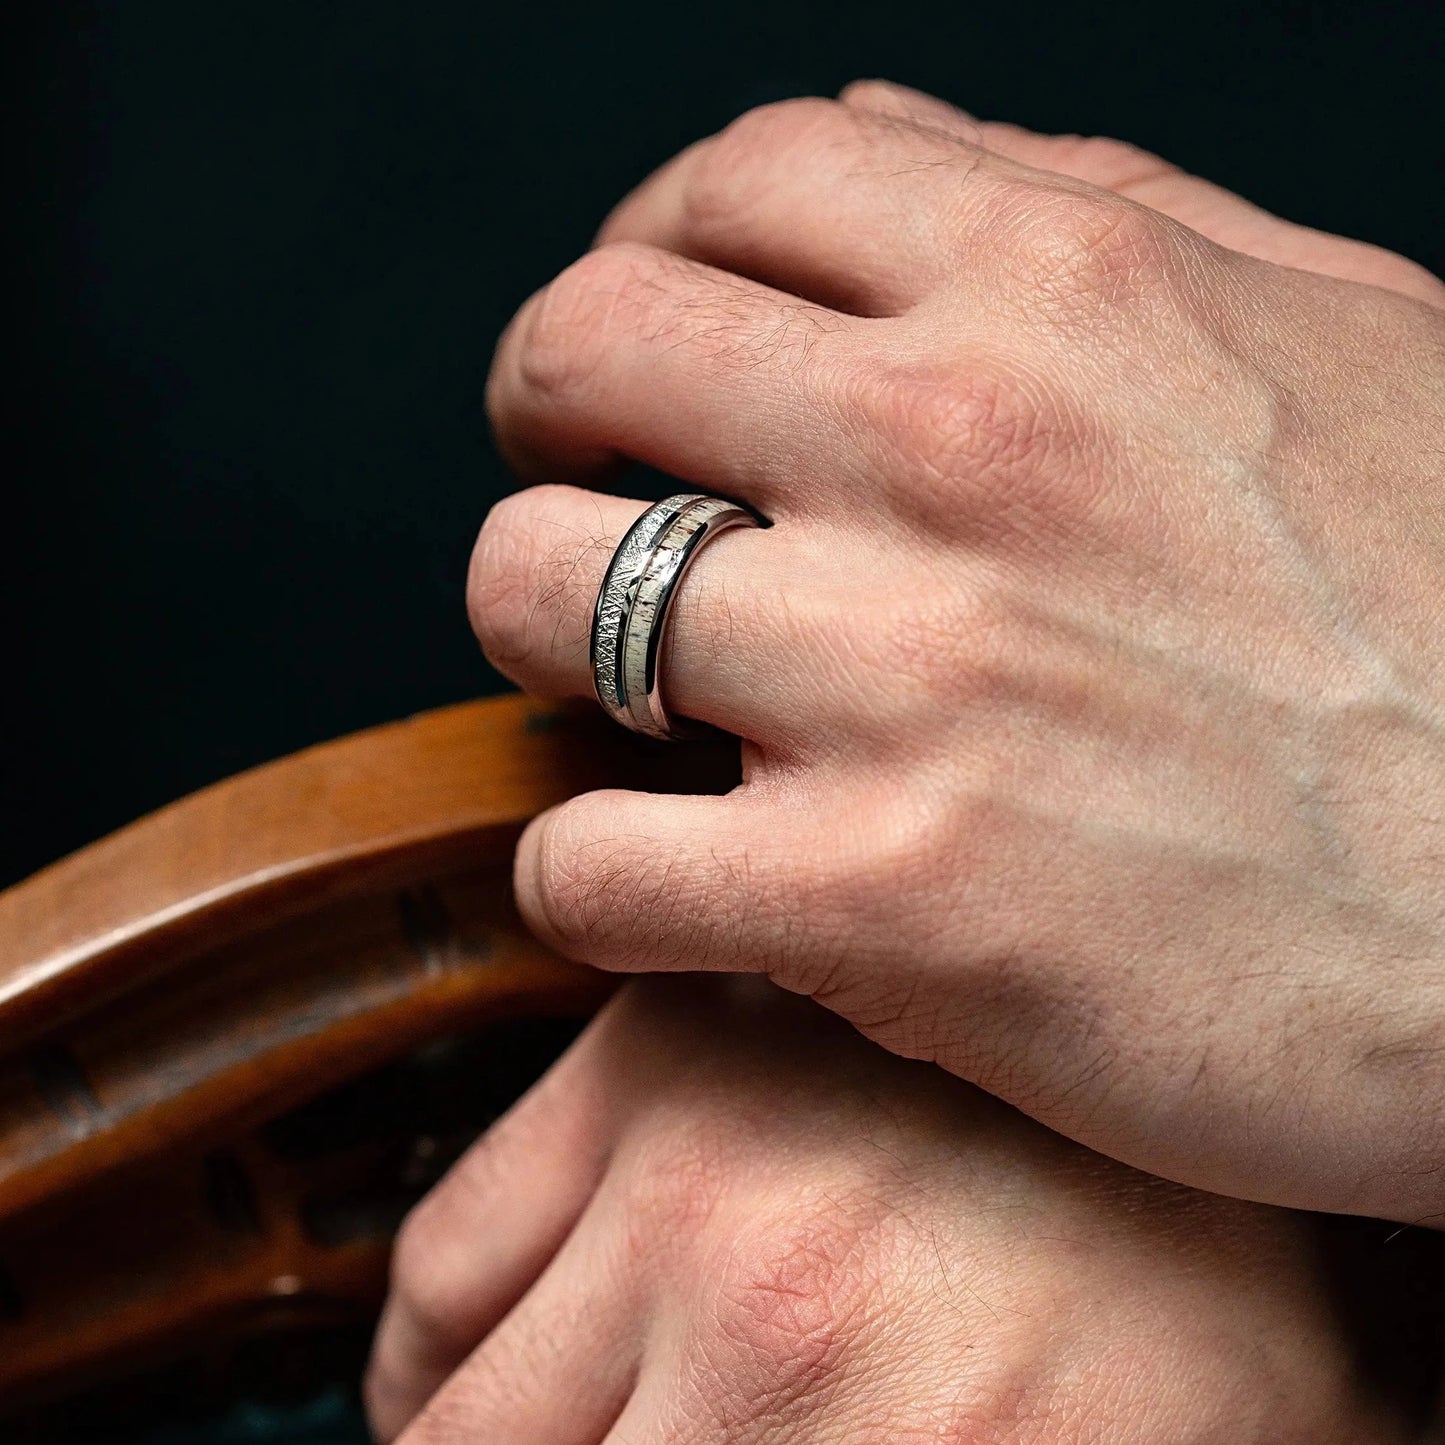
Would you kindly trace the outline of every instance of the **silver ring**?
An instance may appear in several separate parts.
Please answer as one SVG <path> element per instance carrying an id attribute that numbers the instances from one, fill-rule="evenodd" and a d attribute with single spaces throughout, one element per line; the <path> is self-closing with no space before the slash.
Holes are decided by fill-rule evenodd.
<path id="1" fill-rule="evenodd" d="M 665 739 L 685 736 L 686 729 L 672 722 L 663 703 L 661 670 L 662 646 L 674 595 L 686 570 L 709 539 L 735 526 L 759 526 L 758 520 L 749 510 L 719 497 L 692 493 L 675 495 L 653 505 L 637 519 L 615 550 L 599 589 L 592 626 L 590 652 L 594 690 L 603 708 L 615 721 L 646 736 Z"/>

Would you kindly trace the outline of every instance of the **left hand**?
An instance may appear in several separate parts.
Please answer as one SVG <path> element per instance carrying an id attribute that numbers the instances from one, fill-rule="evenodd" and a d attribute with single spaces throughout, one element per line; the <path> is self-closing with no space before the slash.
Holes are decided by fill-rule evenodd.
<path id="1" fill-rule="evenodd" d="M 528 922 L 563 951 L 608 968 L 756 969 L 833 1007 L 891 1050 L 939 1062 L 1097 1150 L 1196 1187 L 1298 1206 L 1445 1223 L 1445 316 L 1441 283 L 1398 256 L 1289 225 L 1125 145 L 1030 136 L 885 86 L 757 110 L 664 168 L 616 210 L 595 249 L 525 306 L 499 347 L 489 399 L 502 446 L 528 478 L 587 480 L 625 455 L 758 505 L 776 525 L 719 537 L 683 583 L 664 665 L 671 706 L 743 737 L 745 784 L 725 799 L 594 793 L 543 815 L 522 839 L 515 883 Z M 524 492 L 495 508 L 479 539 L 469 592 L 474 623 L 491 659 L 528 689 L 586 694 L 588 621 L 605 558 L 641 505 L 555 486 Z"/>
<path id="2" fill-rule="evenodd" d="M 378 1437 L 411 1445 L 824 1445 L 950 1441 L 1122 1445 L 1394 1445 L 1407 1437 L 1404 1418 L 1365 1383 L 1351 1328 L 1341 1325 L 1312 1221 L 1292 1213 L 1194 1193 L 1097 1158 L 939 1070 L 888 1056 L 819 1008 L 754 979 L 658 978 L 631 983 L 550 1074 L 456 1166 L 404 1225 L 367 1385 L 369 1412 Z"/>

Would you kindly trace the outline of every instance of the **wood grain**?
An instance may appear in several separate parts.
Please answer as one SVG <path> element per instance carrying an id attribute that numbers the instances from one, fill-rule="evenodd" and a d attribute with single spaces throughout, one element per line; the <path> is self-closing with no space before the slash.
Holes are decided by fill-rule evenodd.
<path id="1" fill-rule="evenodd" d="M 396 1166 L 397 1130 L 354 1101 L 340 1117 L 352 1145 L 334 1156 L 290 1160 L 278 1154 L 270 1130 L 324 1096 L 344 1102 L 354 1081 L 445 1040 L 531 1018 L 585 1018 L 609 993 L 613 980 L 552 956 L 523 927 L 510 898 L 511 853 L 520 828 L 541 809 L 590 786 L 721 789 L 736 781 L 735 748 L 659 748 L 582 711 L 509 697 L 459 705 L 318 747 L 224 782 L 162 810 L 0 894 L 0 1407 L 62 1395 L 90 1379 L 306 1320 L 364 1318 L 382 1291 L 396 1201 L 418 1182 Z M 435 1121 L 421 1105 L 399 1144 L 456 1152 L 466 1133 L 437 1146 Z M 359 1232 L 317 1227 L 308 1212 L 329 1197 L 346 1200 L 346 1217 L 371 1221 Z M 531 1081 L 520 1076 L 502 1081 L 509 1097 Z"/>
<path id="2" fill-rule="evenodd" d="M 449 707 L 323 745 L 237 776 L 160 810 L 0 894 L 0 1055 L 75 1011 L 259 924 L 319 907 L 330 899 L 413 882 L 508 848 L 525 820 L 554 802 L 603 783 L 656 783 L 676 761 L 638 748 L 626 735 L 590 716 L 510 696 Z"/>

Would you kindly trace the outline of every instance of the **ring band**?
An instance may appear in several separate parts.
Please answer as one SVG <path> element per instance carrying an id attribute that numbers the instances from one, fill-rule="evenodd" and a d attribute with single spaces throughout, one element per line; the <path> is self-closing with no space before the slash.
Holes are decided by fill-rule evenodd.
<path id="1" fill-rule="evenodd" d="M 708 539 L 736 526 L 759 526 L 758 519 L 744 507 L 715 496 L 689 493 L 675 495 L 648 508 L 628 530 L 611 558 L 598 593 L 592 626 L 590 652 L 594 690 L 604 710 L 617 722 L 647 736 L 665 739 L 684 736 L 686 730 L 673 723 L 663 703 L 661 669 L 662 645 L 673 599 L 682 577 Z"/>

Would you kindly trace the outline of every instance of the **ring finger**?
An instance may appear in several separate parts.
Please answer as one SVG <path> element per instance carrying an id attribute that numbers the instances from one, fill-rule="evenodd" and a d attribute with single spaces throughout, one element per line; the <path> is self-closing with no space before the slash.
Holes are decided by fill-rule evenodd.
<path id="1" fill-rule="evenodd" d="M 732 530 L 711 541 L 679 585 L 660 669 L 669 710 L 759 742 L 783 743 L 814 730 L 835 706 L 831 671 L 811 665 L 818 649 L 807 644 L 811 634 L 823 635 L 837 600 L 829 601 L 826 551 L 814 526 L 786 525 L 765 530 Z M 646 504 L 563 486 L 541 486 L 515 494 L 493 508 L 479 536 L 468 580 L 468 604 L 473 626 L 492 665 L 526 690 L 542 696 L 590 696 L 589 639 L 597 592 L 612 552 Z M 796 586 L 799 577 L 809 578 L 807 590 Z"/>

